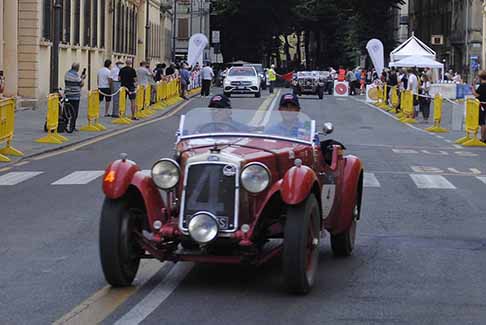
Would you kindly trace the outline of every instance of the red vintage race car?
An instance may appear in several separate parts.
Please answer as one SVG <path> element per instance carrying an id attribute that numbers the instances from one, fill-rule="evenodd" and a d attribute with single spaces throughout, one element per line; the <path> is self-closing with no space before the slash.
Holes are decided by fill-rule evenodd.
<path id="1" fill-rule="evenodd" d="M 177 137 L 176 152 L 173 157 L 160 159 L 153 165 L 150 176 L 142 172 L 136 163 L 124 157 L 111 163 L 104 174 L 103 188 L 106 198 L 102 209 L 100 227 L 100 249 L 101 263 L 106 280 L 113 286 L 127 286 L 131 284 L 138 270 L 140 259 L 155 258 L 161 261 L 191 261 L 209 263 L 253 264 L 259 265 L 278 255 L 282 255 L 285 286 L 292 292 L 308 293 L 316 278 L 320 242 L 327 230 L 330 234 L 333 253 L 338 256 L 350 256 L 354 246 L 357 221 L 360 217 L 363 187 L 363 165 L 356 156 L 344 156 L 344 146 L 333 140 L 320 141 L 319 136 L 326 136 L 334 130 L 328 122 L 321 133 L 316 132 L 316 123 L 303 113 L 287 112 L 270 112 L 263 114 L 250 110 L 197 108 L 182 116 Z"/>

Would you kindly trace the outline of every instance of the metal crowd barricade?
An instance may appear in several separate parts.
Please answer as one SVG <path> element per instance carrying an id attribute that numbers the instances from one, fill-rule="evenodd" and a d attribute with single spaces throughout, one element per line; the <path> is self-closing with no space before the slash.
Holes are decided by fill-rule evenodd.
<path id="1" fill-rule="evenodd" d="M 397 86 L 393 86 L 391 89 L 391 101 L 392 109 L 394 109 L 396 113 L 396 111 L 400 103 L 400 99 L 399 99 Z"/>
<path id="2" fill-rule="evenodd" d="M 455 141 L 456 144 L 462 144 L 463 146 L 474 147 L 485 147 L 486 144 L 480 141 L 477 136 L 479 129 L 479 115 L 480 103 L 477 99 L 473 98 L 468 98 L 465 103 L 466 113 L 466 136 Z"/>
<path id="3" fill-rule="evenodd" d="M 136 117 L 139 118 L 145 118 L 149 116 L 143 111 L 145 102 L 144 98 L 145 93 L 145 89 L 143 86 L 139 85 L 138 84 L 136 91 L 136 104 L 137 110 Z"/>
<path id="4" fill-rule="evenodd" d="M 37 139 L 34 141 L 40 143 L 53 144 L 62 144 L 70 139 L 58 134 L 59 119 L 60 105 L 60 101 L 59 94 L 54 93 L 49 95 L 48 96 L 47 109 L 46 122 L 47 136 Z"/>
<path id="5" fill-rule="evenodd" d="M 87 113 L 88 124 L 80 129 L 80 131 L 93 132 L 98 132 L 106 130 L 106 127 L 99 122 L 99 104 L 100 106 L 99 91 L 97 90 L 91 90 L 88 94 L 88 115 Z"/>
<path id="6" fill-rule="evenodd" d="M 403 117 L 399 120 L 403 123 L 407 123 L 412 124 L 416 123 L 414 116 L 415 113 L 413 103 L 413 95 L 412 91 L 408 90 L 402 92 L 401 96 L 403 97 L 403 102 L 401 103 L 405 106 L 401 106 L 403 113 Z"/>
<path id="7" fill-rule="evenodd" d="M 145 113 L 149 116 L 153 115 L 156 112 L 151 108 L 152 90 L 152 86 L 149 84 L 148 83 L 145 87 L 144 98 L 144 109 Z"/>
<path id="8" fill-rule="evenodd" d="M 6 156 L 23 156 L 22 152 L 16 149 L 11 146 L 11 142 L 14 136 L 15 112 L 16 103 L 15 99 L 12 98 L 0 100 L 0 147 L 2 142 L 6 146 L 0 149 L 0 162 L 8 162 L 11 160 Z"/>
<path id="9" fill-rule="evenodd" d="M 431 128 L 426 128 L 427 131 L 435 133 L 446 133 L 449 131 L 446 129 L 441 127 L 442 115 L 443 102 L 443 98 L 440 94 L 436 94 L 434 98 L 434 126 L 430 127 Z"/>
<path id="10" fill-rule="evenodd" d="M 130 124 L 133 122 L 128 118 L 126 116 L 126 100 L 127 90 L 124 86 L 120 88 L 119 97 L 119 118 L 114 119 L 112 122 L 114 124 L 118 124 L 123 125 Z"/>

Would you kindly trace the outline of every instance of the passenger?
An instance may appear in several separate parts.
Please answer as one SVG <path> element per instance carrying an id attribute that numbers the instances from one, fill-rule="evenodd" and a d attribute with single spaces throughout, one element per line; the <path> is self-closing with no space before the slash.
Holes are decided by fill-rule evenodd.
<path id="1" fill-rule="evenodd" d="M 298 97 L 290 92 L 286 94 L 282 95 L 279 106 L 279 111 L 283 120 L 277 124 L 272 125 L 266 130 L 268 134 L 278 135 L 282 136 L 300 138 L 305 137 L 305 135 L 309 135 L 310 133 L 304 122 L 299 120 L 299 113 L 301 109 Z"/>

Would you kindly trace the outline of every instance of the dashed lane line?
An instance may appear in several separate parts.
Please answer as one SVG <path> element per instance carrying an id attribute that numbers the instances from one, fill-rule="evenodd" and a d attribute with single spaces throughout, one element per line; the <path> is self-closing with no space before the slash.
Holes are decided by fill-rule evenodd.
<path id="1" fill-rule="evenodd" d="M 444 177 L 439 175 L 433 175 L 415 174 L 411 174 L 410 176 L 416 185 L 420 189 L 455 189 L 457 188 Z"/>
<path id="2" fill-rule="evenodd" d="M 105 171 L 76 171 L 52 183 L 51 185 L 83 185 L 87 184 L 103 175 Z"/>
<path id="3" fill-rule="evenodd" d="M 381 187 L 381 185 L 374 173 L 371 173 L 365 172 L 364 175 L 363 183 L 364 187 L 369 187 L 376 188 Z"/>
<path id="4" fill-rule="evenodd" d="M 486 177 L 484 176 L 480 176 L 476 177 L 476 178 L 485 184 L 486 184 Z"/>
<path id="5" fill-rule="evenodd" d="M 0 186 L 11 186 L 16 185 L 23 182 L 35 177 L 43 173 L 44 172 L 30 172 L 26 171 L 28 172 L 11 172 L 4 175 L 0 176 Z"/>

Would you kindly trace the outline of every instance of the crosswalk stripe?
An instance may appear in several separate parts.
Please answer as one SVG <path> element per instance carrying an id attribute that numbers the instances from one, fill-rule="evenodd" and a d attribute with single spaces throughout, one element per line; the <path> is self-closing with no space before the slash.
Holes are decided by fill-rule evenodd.
<path id="1" fill-rule="evenodd" d="M 0 186 L 7 186 L 16 185 L 22 182 L 39 175 L 43 173 L 44 172 L 11 172 L 4 175 L 0 176 Z"/>
<path id="2" fill-rule="evenodd" d="M 376 177 L 374 173 L 364 173 L 364 187 L 381 187 L 381 185 Z"/>
<path id="3" fill-rule="evenodd" d="M 84 185 L 89 183 L 104 174 L 104 171 L 76 171 L 58 180 L 51 184 L 52 185 Z"/>
<path id="4" fill-rule="evenodd" d="M 486 184 L 486 177 L 482 176 L 475 177 L 477 178 L 477 179 Z"/>
<path id="5" fill-rule="evenodd" d="M 455 189 L 457 188 L 444 177 L 440 175 L 432 175 L 414 174 L 410 174 L 410 176 L 416 185 L 420 189 Z"/>

